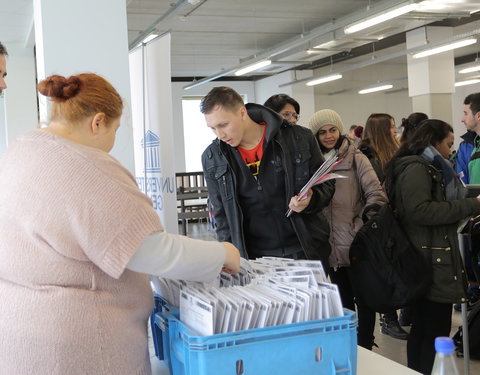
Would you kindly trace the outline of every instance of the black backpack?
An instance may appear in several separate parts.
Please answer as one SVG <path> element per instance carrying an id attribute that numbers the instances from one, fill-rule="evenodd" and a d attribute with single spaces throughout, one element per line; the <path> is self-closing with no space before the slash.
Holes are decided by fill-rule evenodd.
<path id="1" fill-rule="evenodd" d="M 478 300 L 474 305 L 472 310 L 468 313 L 467 320 L 468 333 L 469 343 L 469 350 L 470 358 L 480 360 L 480 303 Z M 461 325 L 458 330 L 453 337 L 454 342 L 456 346 L 457 354 L 459 356 L 463 356 L 463 330 Z"/>
<path id="2" fill-rule="evenodd" d="M 432 278 L 432 270 L 426 259 L 409 241 L 403 229 L 397 219 L 391 205 L 387 204 L 380 208 L 377 212 L 357 233 L 350 247 L 350 269 L 353 288 L 356 297 L 374 311 L 383 313 L 398 309 L 408 305 L 420 298 L 425 296 L 431 286 Z"/>

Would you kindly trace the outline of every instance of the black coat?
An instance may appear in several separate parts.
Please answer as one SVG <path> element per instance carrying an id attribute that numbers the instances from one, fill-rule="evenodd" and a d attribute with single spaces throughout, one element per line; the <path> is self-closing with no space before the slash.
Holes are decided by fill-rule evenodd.
<path id="1" fill-rule="evenodd" d="M 406 156 L 396 160 L 393 168 L 395 183 L 394 206 L 397 210 L 401 222 L 411 243 L 431 262 L 433 271 L 433 283 L 427 297 L 429 300 L 442 303 L 450 303 L 465 302 L 465 291 L 467 283 L 459 248 L 457 228 L 460 221 L 470 216 L 474 216 L 480 214 L 480 202 L 475 198 L 469 198 L 446 201 L 442 177 L 442 172 L 420 156 L 413 156 Z"/>
<path id="2" fill-rule="evenodd" d="M 285 176 L 284 182 L 275 188 L 281 189 L 285 194 L 283 206 L 275 211 L 285 215 L 291 197 L 297 194 L 308 181 L 311 176 L 324 161 L 317 143 L 310 130 L 301 126 L 293 125 L 280 117 L 277 113 L 257 104 L 247 104 L 246 108 L 251 119 L 258 123 L 265 122 L 267 126 L 267 132 L 265 137 L 264 148 L 273 147 L 268 153 L 264 153 L 262 160 L 261 180 L 266 182 L 275 180 L 272 174 L 275 168 L 281 168 Z M 217 139 L 204 151 L 202 158 L 203 169 L 209 192 L 209 197 L 214 208 L 217 237 L 219 241 L 230 241 L 240 250 L 242 257 L 248 258 L 245 237 L 249 235 L 244 229 L 245 218 L 238 200 L 239 176 L 231 156 L 237 150 Z M 306 259 L 321 259 L 327 267 L 330 252 L 329 237 L 329 226 L 321 210 L 328 205 L 334 193 L 334 181 L 329 181 L 313 188 L 314 193 L 308 207 L 301 214 L 293 213 L 290 217 L 290 221 L 304 251 Z M 272 231 L 267 226 L 264 231 Z M 269 184 L 269 189 L 276 187 Z M 263 244 L 258 244 L 259 249 Z M 260 219 L 259 225 L 263 225 Z"/>

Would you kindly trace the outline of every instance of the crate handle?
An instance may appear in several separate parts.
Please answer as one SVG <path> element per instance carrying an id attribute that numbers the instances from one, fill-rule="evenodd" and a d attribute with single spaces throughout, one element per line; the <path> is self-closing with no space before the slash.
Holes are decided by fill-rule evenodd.
<path id="1" fill-rule="evenodd" d="M 321 347 L 317 347 L 315 350 L 315 360 L 316 362 L 320 362 L 322 359 L 322 351 Z"/>
<path id="2" fill-rule="evenodd" d="M 244 373 L 243 360 L 237 360 L 236 363 L 236 375 L 242 375 Z"/>

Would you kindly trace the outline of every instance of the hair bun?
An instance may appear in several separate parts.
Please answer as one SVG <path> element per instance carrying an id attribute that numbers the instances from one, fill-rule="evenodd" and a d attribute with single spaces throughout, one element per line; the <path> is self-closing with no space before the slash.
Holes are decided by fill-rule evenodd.
<path id="1" fill-rule="evenodd" d="M 72 76 L 68 78 L 58 75 L 52 75 L 39 83 L 38 88 L 39 92 L 44 95 L 51 98 L 55 101 L 65 101 L 77 95 L 80 90 L 81 80 L 76 76 Z"/>

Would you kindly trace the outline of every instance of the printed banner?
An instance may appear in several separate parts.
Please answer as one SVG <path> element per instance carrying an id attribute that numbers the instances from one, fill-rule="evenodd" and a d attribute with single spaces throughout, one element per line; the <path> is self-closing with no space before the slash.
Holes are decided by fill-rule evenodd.
<path id="1" fill-rule="evenodd" d="M 131 51 L 130 56 L 130 74 L 133 132 L 134 138 L 135 176 L 140 189 L 150 197 L 166 231 L 173 233 L 178 233 L 178 228 L 173 141 L 173 126 L 170 67 L 170 34 L 166 34 Z"/>

